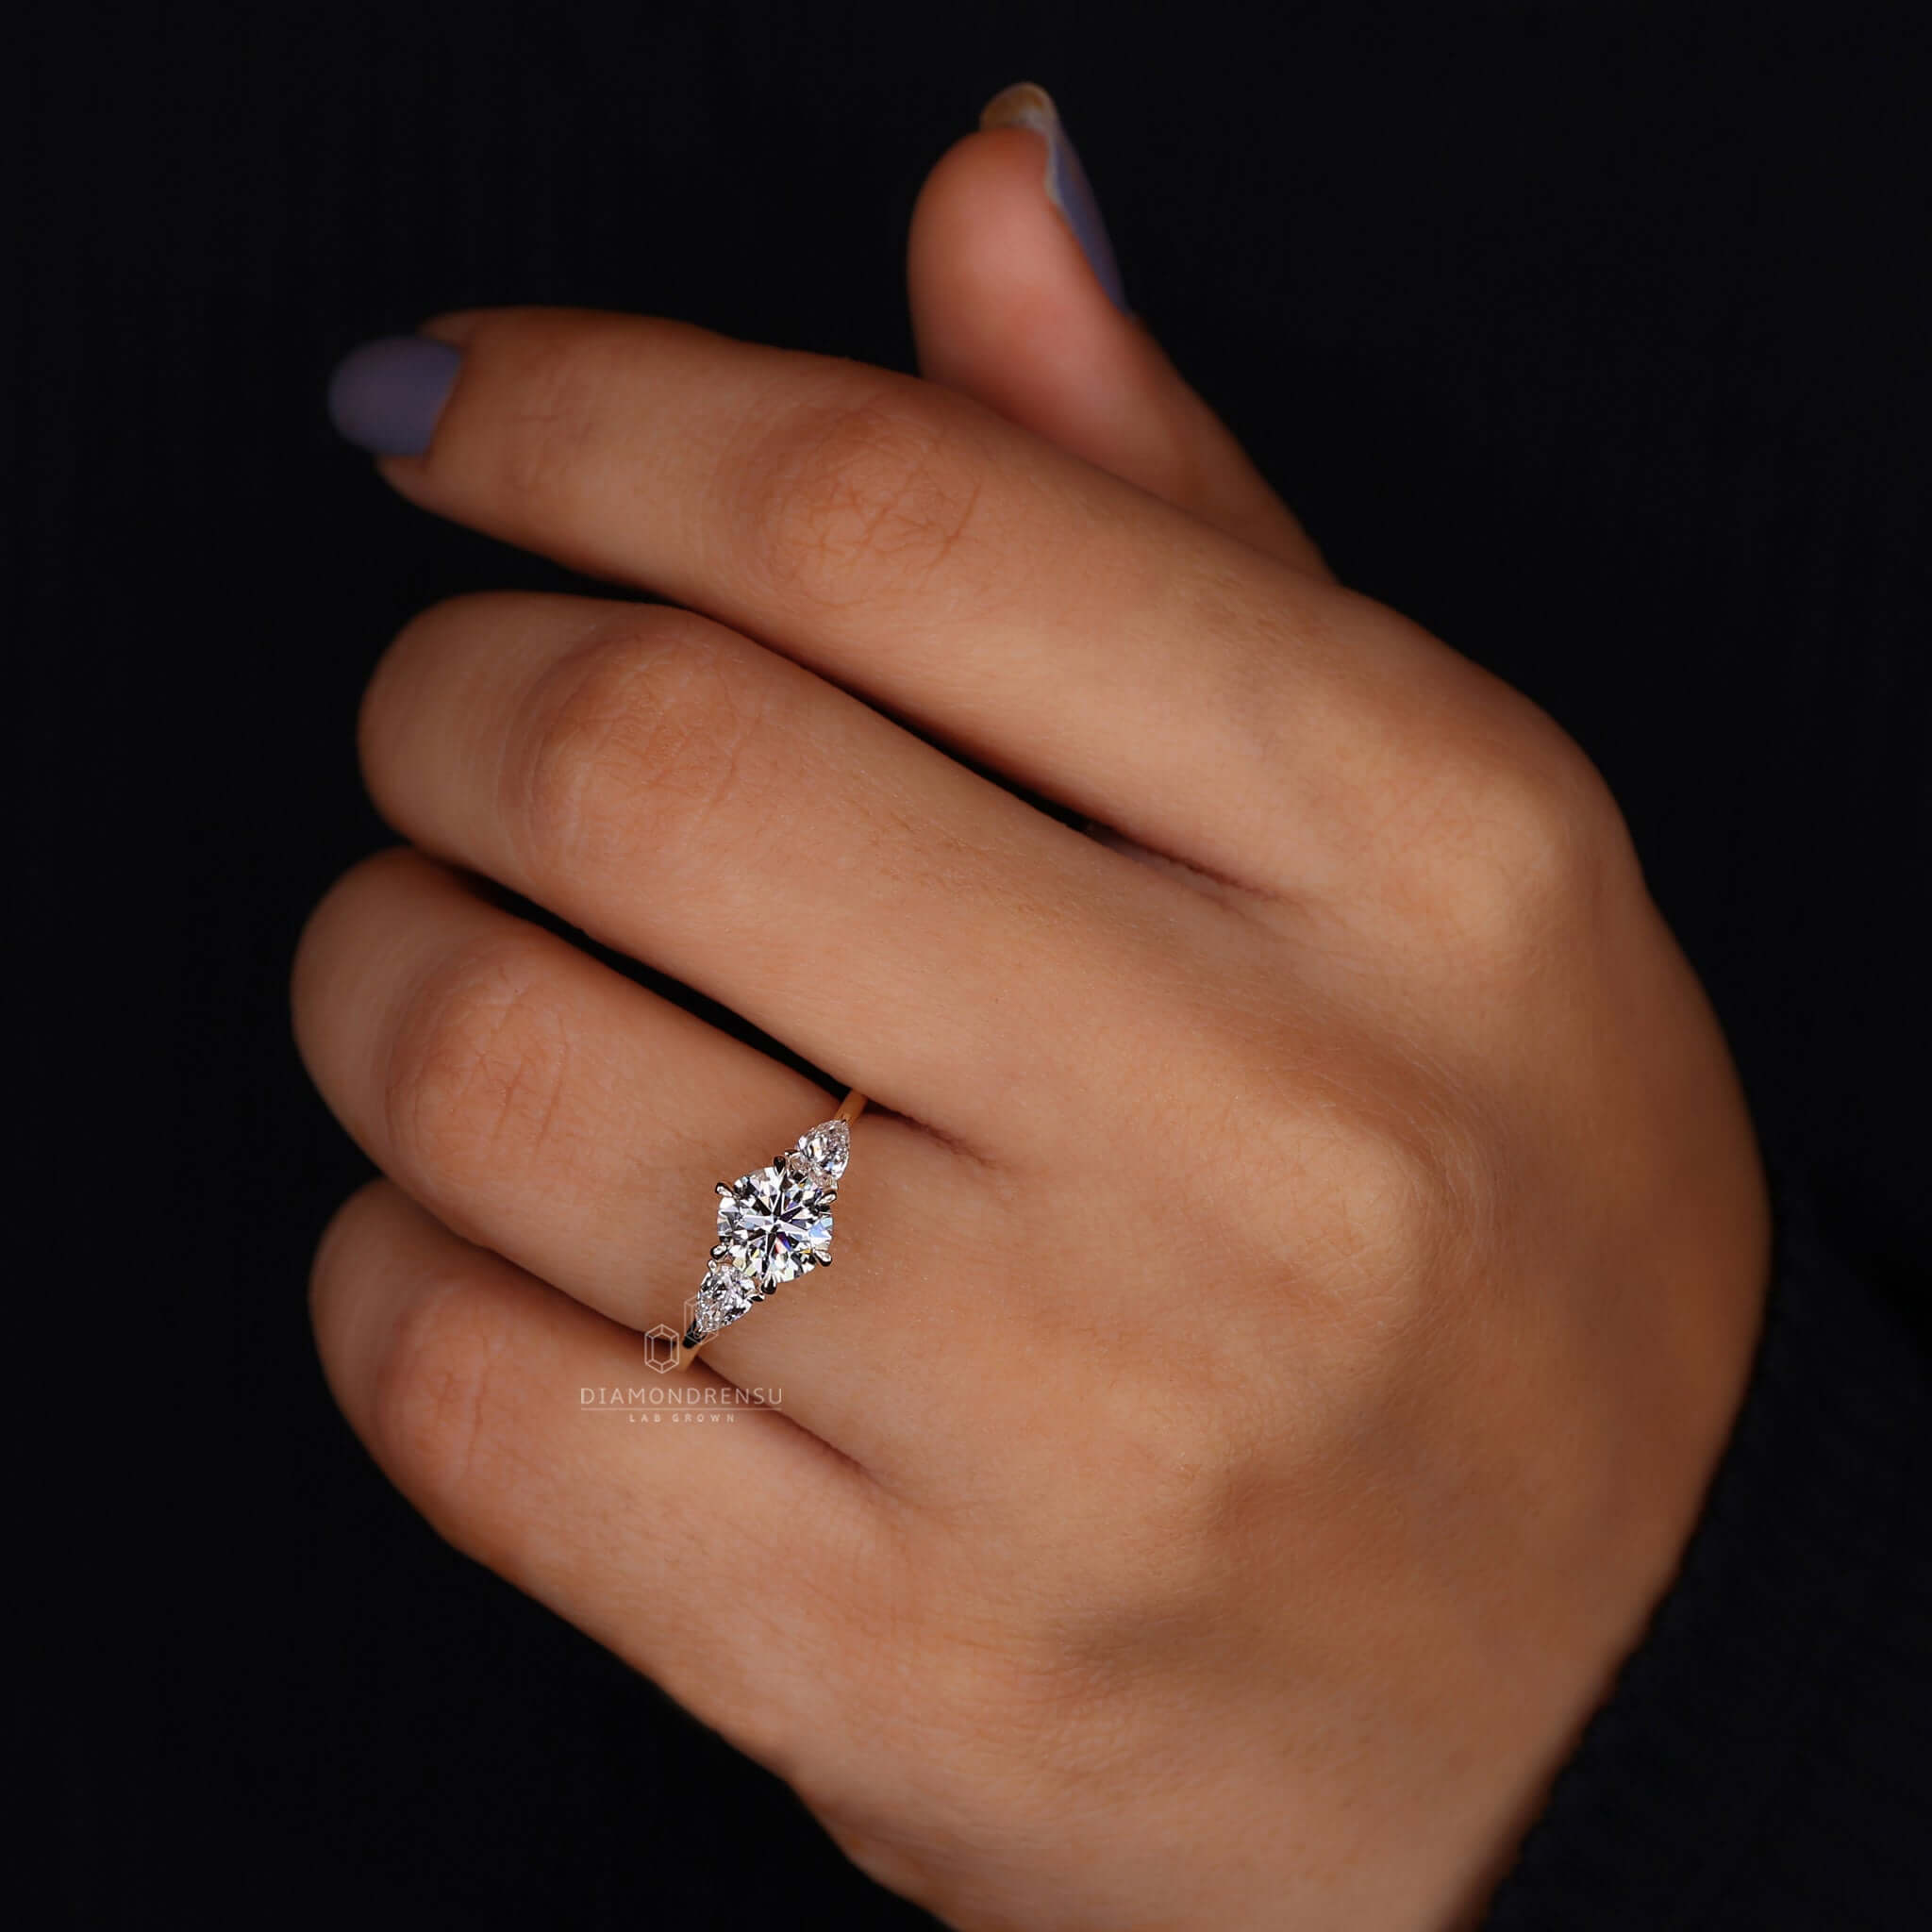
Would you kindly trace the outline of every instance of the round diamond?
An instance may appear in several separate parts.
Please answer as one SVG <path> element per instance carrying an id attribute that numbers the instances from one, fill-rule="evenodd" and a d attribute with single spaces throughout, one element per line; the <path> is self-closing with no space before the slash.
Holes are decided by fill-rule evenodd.
<path id="1" fill-rule="evenodd" d="M 718 1235 L 731 1271 L 756 1285 L 755 1292 L 765 1292 L 778 1284 L 794 1279 L 808 1268 L 828 1260 L 833 1225 L 829 1185 L 808 1169 L 795 1169 L 787 1161 L 741 1177 L 719 1202 Z"/>

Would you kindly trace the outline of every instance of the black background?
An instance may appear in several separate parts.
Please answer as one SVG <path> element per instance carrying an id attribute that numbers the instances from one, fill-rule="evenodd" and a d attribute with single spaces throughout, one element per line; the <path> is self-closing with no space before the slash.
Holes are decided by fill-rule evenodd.
<path id="1" fill-rule="evenodd" d="M 1922 10 L 1499 4 L 1215 8 L 694 5 L 321 6 L 34 6 L 8 58 L 17 183 L 13 466 L 29 497 L 8 522 L 18 1045 L 26 1074 L 16 1306 L 51 1325 L 15 1368 L 47 1445 L 18 1475 L 18 1513 L 58 1532 L 30 1594 L 55 1608 L 42 1771 L 59 1823 L 45 1851 L 75 1923 L 154 1923 L 176 1900 L 221 1923 L 766 1923 L 808 1907 L 836 1923 L 919 1923 L 848 1870 L 788 1795 L 586 1641 L 438 1542 L 370 1466 L 321 1387 L 302 1302 L 313 1239 L 365 1168 L 305 1084 L 288 1038 L 285 972 L 302 917 L 334 874 L 386 836 L 359 794 L 350 736 L 358 692 L 383 643 L 422 605 L 460 589 L 574 580 L 400 504 L 328 430 L 322 389 L 341 352 L 444 308 L 549 300 L 668 313 L 739 335 L 911 367 L 902 281 L 905 225 L 923 174 L 1001 85 L 1026 76 L 1057 94 L 1110 222 L 1132 303 L 1255 453 L 1343 574 L 1523 687 L 1579 738 L 1621 796 L 1658 898 L 1714 994 L 1770 1145 L 1814 1182 L 1827 1230 L 1926 1327 L 1925 973 L 1917 934 L 1928 857 L 1926 56 Z"/>

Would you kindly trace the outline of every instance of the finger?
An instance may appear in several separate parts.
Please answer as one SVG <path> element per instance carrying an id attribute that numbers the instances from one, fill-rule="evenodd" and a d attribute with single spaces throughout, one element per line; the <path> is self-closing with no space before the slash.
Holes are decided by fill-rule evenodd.
<path id="1" fill-rule="evenodd" d="M 774 1410 L 748 1407 L 705 1368 L 657 1374 L 642 1340 L 449 1233 L 388 1182 L 354 1195 L 332 1222 L 314 1261 L 310 1299 L 318 1348 L 336 1401 L 381 1467 L 442 1536 L 606 1644 L 750 1755 L 784 1774 L 807 1741 L 839 1738 L 844 1691 L 839 1618 L 856 1588 L 882 1589 L 894 1565 L 889 1517 L 865 1472 L 785 1418 L 782 1389 Z"/>
<path id="2" fill-rule="evenodd" d="M 716 999 L 835 1077 L 984 1156 L 1054 1137 L 1054 1110 L 1076 1096 L 1099 1108 L 1118 1105 L 1121 1030 L 1172 972 L 1206 901 L 1118 858 L 962 766 L 801 667 L 697 615 L 664 607 L 509 593 L 458 599 L 408 625 L 379 667 L 363 709 L 363 761 L 373 796 L 412 843 L 508 885 L 619 950 Z"/>
<path id="3" fill-rule="evenodd" d="M 1386 802 L 1391 706 L 1404 711 L 1419 742 L 1440 725 L 1449 685 L 1469 669 L 1392 614 L 1285 566 L 939 386 L 843 361 L 734 342 L 681 324 L 568 311 L 478 312 L 440 325 L 462 343 L 461 364 L 426 456 L 384 462 L 398 489 L 441 512 L 602 575 L 642 583 L 779 648 L 967 753 L 1200 871 L 1277 891 L 1284 868 L 1304 878 L 1311 828 L 1328 828 L 1341 791 L 1357 823 Z"/>
<path id="4" fill-rule="evenodd" d="M 311 916 L 297 949 L 292 985 L 295 1038 L 317 1089 L 369 1158 L 441 1222 L 616 1321 L 671 1342 L 684 1332 L 717 1228 L 716 1183 L 760 1167 L 834 1108 L 815 1083 L 611 970 L 563 940 L 487 902 L 472 884 L 404 847 L 367 859 L 339 881 Z M 852 1177 L 835 1217 L 835 1268 L 814 1268 L 708 1345 L 707 1359 L 741 1387 L 784 1383 L 804 1424 L 870 1467 L 887 1468 L 907 1355 L 924 1344 L 901 1319 L 913 1305 L 932 1320 L 938 1253 L 974 1245 L 991 1209 L 980 1169 L 907 1122 L 871 1109 L 855 1128 Z"/>
<path id="5" fill-rule="evenodd" d="M 923 374 L 988 405 L 1008 420 L 1299 569 L 1328 577 L 1318 550 L 1218 416 L 1181 376 L 1143 322 L 1117 308 L 1056 200 L 1056 150 L 1067 142 L 1053 103 L 1042 89 L 1023 83 L 997 95 L 981 114 L 981 131 L 962 139 L 934 166 L 915 205 L 908 243 L 908 278 L 913 327 Z"/>

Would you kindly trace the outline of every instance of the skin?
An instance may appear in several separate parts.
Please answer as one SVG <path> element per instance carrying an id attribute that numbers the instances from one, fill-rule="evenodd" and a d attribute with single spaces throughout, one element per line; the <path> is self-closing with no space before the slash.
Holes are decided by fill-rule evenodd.
<path id="1" fill-rule="evenodd" d="M 965 140 L 938 165 L 915 213 L 908 270 L 924 379 L 725 340 L 671 321 L 525 308 L 441 318 L 465 366 L 426 457 L 379 464 L 414 503 L 671 604 L 487 593 L 434 608 L 406 627 L 374 676 L 360 727 L 368 786 L 406 844 L 358 865 L 314 912 L 294 964 L 295 1030 L 318 1088 L 386 1175 L 340 1210 L 313 1268 L 314 1327 L 332 1390 L 372 1453 L 441 1533 L 610 1647 L 795 1789 L 861 1867 L 961 1927 L 1441 1927 L 1471 1924 L 1674 1571 L 1741 1393 L 1768 1274 L 1768 1205 L 1749 1120 L 1715 1019 L 1649 898 L 1615 806 L 1583 754 L 1536 708 L 1389 609 L 1347 591 L 1141 325 L 1110 308 L 1041 191 L 1038 138 L 1008 128 Z M 724 1426 L 620 1430 L 578 1411 L 579 1388 L 652 1383 L 642 1329 L 680 1320 L 710 1240 L 711 1191 L 831 1111 L 824 1090 L 500 908 L 474 879 L 494 879 L 715 999 L 872 1098 L 841 1194 L 836 1266 L 725 1330 L 682 1379 L 783 1389 L 782 1409 Z M 1038 809 L 988 774 L 1068 808 L 1091 834 Z"/>

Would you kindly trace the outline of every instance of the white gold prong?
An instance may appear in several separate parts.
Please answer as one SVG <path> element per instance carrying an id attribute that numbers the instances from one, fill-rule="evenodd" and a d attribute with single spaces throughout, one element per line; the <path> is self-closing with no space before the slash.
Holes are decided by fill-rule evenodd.
<path id="1" fill-rule="evenodd" d="M 808 1130 L 794 1147 L 781 1150 L 767 1167 L 713 1185 L 720 1201 L 715 1240 L 700 1294 L 698 1317 L 691 1325 L 707 1337 L 741 1318 L 756 1302 L 772 1297 L 782 1284 L 830 1264 L 834 1227 L 830 1208 L 839 1197 L 838 1183 L 850 1157 L 850 1123 L 867 1104 L 855 1091 L 832 1119 Z"/>

